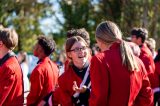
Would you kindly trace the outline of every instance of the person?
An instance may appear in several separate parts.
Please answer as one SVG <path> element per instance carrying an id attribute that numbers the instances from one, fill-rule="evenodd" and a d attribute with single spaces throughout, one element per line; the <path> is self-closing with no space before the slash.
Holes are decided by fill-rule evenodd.
<path id="1" fill-rule="evenodd" d="M 141 53 L 139 46 L 136 44 L 132 42 L 127 42 L 131 48 L 131 50 L 132 50 L 134 55 L 138 57 L 140 56 L 140 51 Z"/>
<path id="2" fill-rule="evenodd" d="M 23 88 L 23 77 L 21 69 L 17 59 L 13 51 L 12 50 L 17 46 L 18 42 L 18 36 L 15 30 L 7 28 L 2 28 L 4 29 L 0 29 L 0 106 L 23 106 L 23 100 L 24 102 L 23 93 L 24 89 Z"/>
<path id="3" fill-rule="evenodd" d="M 98 46 L 96 42 L 92 47 L 92 55 L 96 55 L 97 53 L 101 52 L 100 48 Z"/>
<path id="4" fill-rule="evenodd" d="M 78 29 L 72 29 L 67 31 L 67 38 L 69 38 L 75 36 L 79 36 L 83 38 L 86 42 L 88 45 L 89 47 L 90 45 L 90 36 L 88 32 L 87 32 L 85 28 L 82 28 Z"/>
<path id="5" fill-rule="evenodd" d="M 59 71 L 59 76 L 63 75 L 61 74 L 64 73 L 64 65 L 66 61 L 66 57 L 65 52 L 66 51 L 62 50 L 58 53 L 58 56 L 56 60 L 56 64 L 58 65 Z"/>
<path id="6" fill-rule="evenodd" d="M 59 77 L 58 81 L 59 87 L 54 91 L 53 96 L 53 104 L 60 104 L 63 106 L 75 106 L 73 105 L 80 106 L 88 106 L 88 100 L 90 92 L 90 86 L 91 86 L 89 74 L 89 62 L 90 64 L 89 58 L 90 52 L 89 54 L 89 49 L 88 45 L 84 40 L 84 39 L 79 36 L 74 36 L 72 37 L 67 39 L 65 46 L 66 54 L 68 58 L 70 61 L 69 66 L 65 72 Z"/>
<path id="7" fill-rule="evenodd" d="M 143 62 L 147 71 L 148 75 L 151 85 L 152 88 L 154 88 L 154 78 L 155 66 L 151 51 L 150 51 L 145 42 L 148 37 L 148 33 L 146 29 L 144 28 L 133 28 L 131 32 L 131 38 L 132 42 L 136 43 L 140 48 L 141 52 L 139 57 Z"/>
<path id="8" fill-rule="evenodd" d="M 154 94 L 154 103 L 155 105 L 158 101 L 158 106 L 160 105 L 160 50 L 159 48 L 156 56 L 154 60 L 155 64 L 155 78 L 154 83 L 155 81 L 155 86 L 153 90 Z"/>
<path id="9" fill-rule="evenodd" d="M 90 69 L 91 89 L 89 101 L 89 106 L 152 106 L 153 102 L 153 94 L 148 77 L 147 76 L 145 68 L 142 62 L 138 57 L 134 55 L 131 49 L 127 43 L 123 40 L 122 39 L 122 35 L 120 30 L 117 25 L 113 22 L 109 21 L 104 21 L 99 24 L 96 29 L 95 36 L 97 43 L 101 50 L 101 52 L 96 55 L 92 57 L 91 62 Z"/>
<path id="10" fill-rule="evenodd" d="M 89 47 L 90 45 L 90 36 L 88 32 L 87 32 L 85 28 L 80 28 L 78 29 L 72 29 L 67 31 L 67 36 L 66 34 L 67 38 L 69 38 L 75 36 L 79 36 L 83 38 Z M 67 69 L 69 62 L 70 64 L 69 60 L 71 59 L 66 59 L 65 64 L 64 62 L 65 65 L 64 70 L 67 70 L 66 67 Z M 92 52 L 90 49 L 90 58 L 89 58 L 90 60 L 92 56 Z"/>
<path id="11" fill-rule="evenodd" d="M 58 76 L 58 70 L 59 72 L 57 65 L 52 62 L 48 56 L 51 55 L 52 52 L 54 52 L 56 46 L 54 40 L 46 37 L 46 36 L 43 35 L 38 37 L 37 42 L 35 45 L 34 50 L 33 52 L 34 56 L 38 57 L 39 60 L 36 67 L 34 69 L 31 74 L 30 79 L 31 86 L 30 91 L 27 97 L 27 106 L 32 106 L 30 105 L 36 106 L 43 98 L 47 97 L 52 94 L 52 92 L 57 84 Z"/>
<path id="12" fill-rule="evenodd" d="M 29 67 L 28 68 L 28 63 L 27 59 L 28 61 L 27 57 L 27 53 L 23 51 L 20 51 L 17 56 L 17 58 L 21 66 L 23 74 L 23 78 L 24 88 L 24 98 L 26 98 L 28 93 L 30 89 L 30 85 L 28 77 Z"/>
<path id="13" fill-rule="evenodd" d="M 146 41 L 146 43 L 152 54 L 153 59 L 156 57 L 157 53 L 155 49 L 156 49 L 156 43 L 155 39 L 152 38 L 148 38 Z"/>

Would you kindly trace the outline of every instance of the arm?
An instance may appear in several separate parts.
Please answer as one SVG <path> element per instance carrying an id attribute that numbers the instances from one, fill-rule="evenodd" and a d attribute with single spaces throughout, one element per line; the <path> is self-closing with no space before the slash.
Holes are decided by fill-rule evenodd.
<path id="1" fill-rule="evenodd" d="M 5 101 L 11 90 L 15 80 L 15 74 L 16 73 L 12 72 L 13 71 L 9 68 L 5 69 L 4 68 L 4 73 L 6 74 L 2 74 L 0 80 L 0 106 L 3 105 L 3 104 Z"/>
<path id="2" fill-rule="evenodd" d="M 70 97 L 72 97 L 71 93 L 72 89 L 70 90 L 68 85 L 69 85 L 71 79 L 69 78 L 67 73 L 69 72 L 69 71 L 64 73 L 59 77 L 58 82 L 59 86 L 55 91 L 53 97 L 53 103 L 56 104 L 54 103 L 58 104 L 57 103 L 62 105 L 63 106 L 72 106 L 73 105 L 72 102 L 72 98 Z"/>
<path id="3" fill-rule="evenodd" d="M 91 85 L 91 90 L 89 102 L 89 106 L 102 106 L 107 105 L 107 98 L 109 86 L 109 74 L 106 66 L 105 65 L 107 64 L 103 64 L 102 61 L 95 57 L 93 57 L 91 61 L 90 71 Z"/>
<path id="4" fill-rule="evenodd" d="M 153 94 L 149 80 L 147 76 L 147 74 L 144 66 L 142 66 L 142 69 L 144 73 L 143 74 L 142 87 L 135 101 L 134 106 L 152 106 L 153 104 Z"/>
<path id="5" fill-rule="evenodd" d="M 153 74 L 155 69 L 155 65 L 153 60 L 152 57 L 150 57 L 146 55 L 142 55 L 141 57 L 140 55 L 140 58 L 144 64 L 147 72 L 149 74 Z"/>
<path id="6" fill-rule="evenodd" d="M 41 76 L 41 74 L 35 67 L 35 71 L 34 69 L 33 71 L 30 78 L 31 86 L 30 92 L 27 97 L 27 105 L 37 104 L 38 101 L 39 103 L 40 96 L 43 88 L 44 78 L 42 74 Z"/>

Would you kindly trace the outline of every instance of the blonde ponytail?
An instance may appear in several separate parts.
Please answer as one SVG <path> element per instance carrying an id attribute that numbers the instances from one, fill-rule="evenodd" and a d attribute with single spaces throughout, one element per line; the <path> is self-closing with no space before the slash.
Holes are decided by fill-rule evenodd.
<path id="1" fill-rule="evenodd" d="M 97 26 L 96 31 L 96 38 L 97 38 L 103 41 L 107 44 L 111 44 L 115 42 L 120 42 L 120 49 L 122 61 L 122 65 L 123 65 L 127 66 L 128 70 L 133 71 L 138 69 L 138 65 L 134 57 L 133 51 L 131 49 L 129 45 L 122 40 L 122 34 L 118 26 L 114 23 L 110 21 L 105 21 L 101 23 Z"/>
<path id="2" fill-rule="evenodd" d="M 131 71 L 138 70 L 138 65 L 135 59 L 133 52 L 130 47 L 126 42 L 122 40 L 120 46 L 120 50 L 121 54 L 122 62 L 123 65 L 127 66 L 127 68 Z"/>

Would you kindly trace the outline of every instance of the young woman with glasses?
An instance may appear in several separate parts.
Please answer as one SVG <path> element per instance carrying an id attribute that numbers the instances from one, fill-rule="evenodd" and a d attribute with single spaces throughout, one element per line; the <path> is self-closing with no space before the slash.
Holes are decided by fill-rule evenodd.
<path id="1" fill-rule="evenodd" d="M 89 72 L 90 59 L 91 57 L 90 51 L 88 45 L 84 39 L 79 36 L 74 36 L 72 37 L 67 39 L 65 46 L 66 54 L 68 59 L 70 59 L 69 63 L 64 73 L 59 77 L 58 82 L 59 86 L 55 90 L 52 96 L 53 104 L 54 106 L 60 104 L 63 106 L 88 106 L 88 100 L 90 93 L 90 85 L 91 87 Z"/>

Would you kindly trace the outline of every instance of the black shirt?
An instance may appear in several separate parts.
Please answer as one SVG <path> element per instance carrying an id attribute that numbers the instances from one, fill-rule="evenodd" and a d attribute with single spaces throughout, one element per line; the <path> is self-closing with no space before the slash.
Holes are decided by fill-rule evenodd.
<path id="1" fill-rule="evenodd" d="M 72 63 L 72 67 L 76 74 L 83 80 L 85 74 L 89 65 L 89 62 L 87 61 L 82 69 L 80 69 L 73 64 Z"/>

